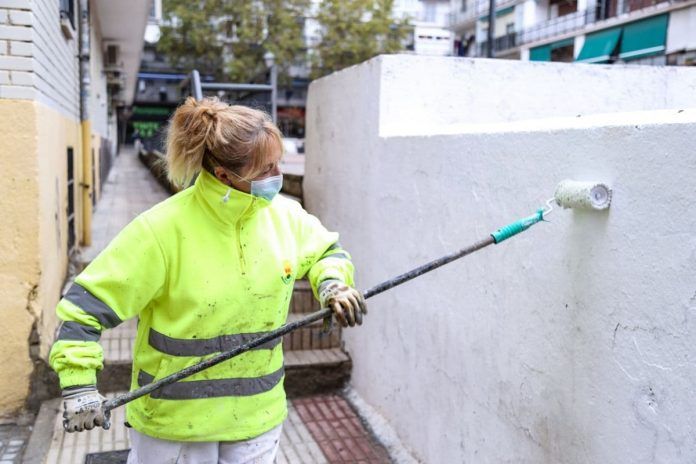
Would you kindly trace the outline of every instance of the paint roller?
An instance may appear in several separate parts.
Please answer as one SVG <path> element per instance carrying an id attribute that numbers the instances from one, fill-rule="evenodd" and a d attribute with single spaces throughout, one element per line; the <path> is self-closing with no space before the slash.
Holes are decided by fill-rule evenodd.
<path id="1" fill-rule="evenodd" d="M 582 182 L 570 180 L 565 180 L 558 184 L 553 198 L 546 202 L 546 208 L 541 208 L 534 214 L 502 227 L 476 243 L 449 255 L 444 256 L 384 282 L 363 292 L 365 299 L 374 296 L 492 244 L 498 244 L 505 240 L 526 230 L 533 225 L 542 221 L 553 209 L 553 204 L 566 208 L 598 211 L 607 209 L 610 205 L 612 197 L 612 191 L 606 184 L 593 182 Z M 226 352 L 222 352 L 201 362 L 123 395 L 105 401 L 103 407 L 106 413 L 113 409 L 199 372 L 314 322 L 322 320 L 331 315 L 331 309 L 324 308 L 302 319 L 288 324 Z"/>

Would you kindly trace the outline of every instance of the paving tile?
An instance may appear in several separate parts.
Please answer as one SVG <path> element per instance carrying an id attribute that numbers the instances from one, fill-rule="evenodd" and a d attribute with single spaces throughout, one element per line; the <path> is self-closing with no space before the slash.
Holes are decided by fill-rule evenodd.
<path id="1" fill-rule="evenodd" d="M 296 414 L 300 418 L 329 463 L 387 463 L 391 462 L 387 452 L 366 430 L 355 413 L 340 395 L 318 395 L 309 397 L 296 399 L 292 401 Z"/>
<path id="2" fill-rule="evenodd" d="M 28 425 L 21 425 L 21 420 L 19 424 L 10 422 L 0 425 L 0 463 L 4 464 L 11 463 L 20 463 L 23 452 L 31 432 L 31 427 Z"/>

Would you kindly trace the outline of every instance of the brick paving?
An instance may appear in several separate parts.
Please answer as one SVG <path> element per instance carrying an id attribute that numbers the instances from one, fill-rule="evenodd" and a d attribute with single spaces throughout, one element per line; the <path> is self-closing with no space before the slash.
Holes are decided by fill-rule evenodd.
<path id="1" fill-rule="evenodd" d="M 21 458 L 31 433 L 31 427 L 29 424 L 33 418 L 22 414 L 22 416 L 0 424 L 0 464 L 21 463 Z"/>
<path id="2" fill-rule="evenodd" d="M 289 401 L 288 406 L 289 411 L 288 418 L 284 424 L 276 464 L 282 464 L 385 463 L 391 462 L 386 450 L 371 437 L 355 413 L 340 395 L 318 395 Z M 112 411 L 112 426 L 110 430 L 96 429 L 79 433 L 67 433 L 63 431 L 60 410 L 55 414 L 51 444 L 45 464 L 70 464 L 84 463 L 88 455 L 125 450 L 131 446 L 125 425 L 124 408 L 118 408 Z M 118 394 L 104 395 L 110 399 Z M 120 462 L 126 462 L 124 453 Z"/>
<path id="3" fill-rule="evenodd" d="M 326 458 L 329 463 L 389 463 L 390 459 L 385 449 L 374 440 L 368 433 L 360 420 L 344 398 L 338 395 L 318 395 L 305 398 L 292 400 L 293 405 L 308 430 Z"/>

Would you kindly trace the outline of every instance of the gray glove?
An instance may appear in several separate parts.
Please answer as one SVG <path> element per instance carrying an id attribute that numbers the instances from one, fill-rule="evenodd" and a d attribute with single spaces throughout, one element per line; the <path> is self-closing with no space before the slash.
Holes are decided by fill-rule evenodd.
<path id="1" fill-rule="evenodd" d="M 102 406 L 105 398 L 101 396 L 94 385 L 67 388 L 62 394 L 64 401 L 63 423 L 64 429 L 68 432 L 90 430 L 97 426 L 101 426 L 105 429 L 110 429 L 109 413 L 104 411 Z"/>
<path id="2" fill-rule="evenodd" d="M 335 317 L 343 327 L 361 325 L 363 320 L 363 316 L 367 311 L 364 297 L 360 292 L 340 281 L 335 279 L 330 279 L 320 283 L 318 291 L 319 299 L 322 308 L 330 307 Z"/>

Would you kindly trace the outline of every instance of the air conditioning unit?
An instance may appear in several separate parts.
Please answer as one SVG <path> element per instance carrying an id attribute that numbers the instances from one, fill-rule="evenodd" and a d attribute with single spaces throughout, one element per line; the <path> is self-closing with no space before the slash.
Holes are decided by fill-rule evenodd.
<path id="1" fill-rule="evenodd" d="M 104 57 L 105 65 L 106 70 L 114 69 L 118 69 L 122 68 L 121 56 L 120 49 L 120 45 L 111 43 L 113 44 L 107 44 Z"/>

